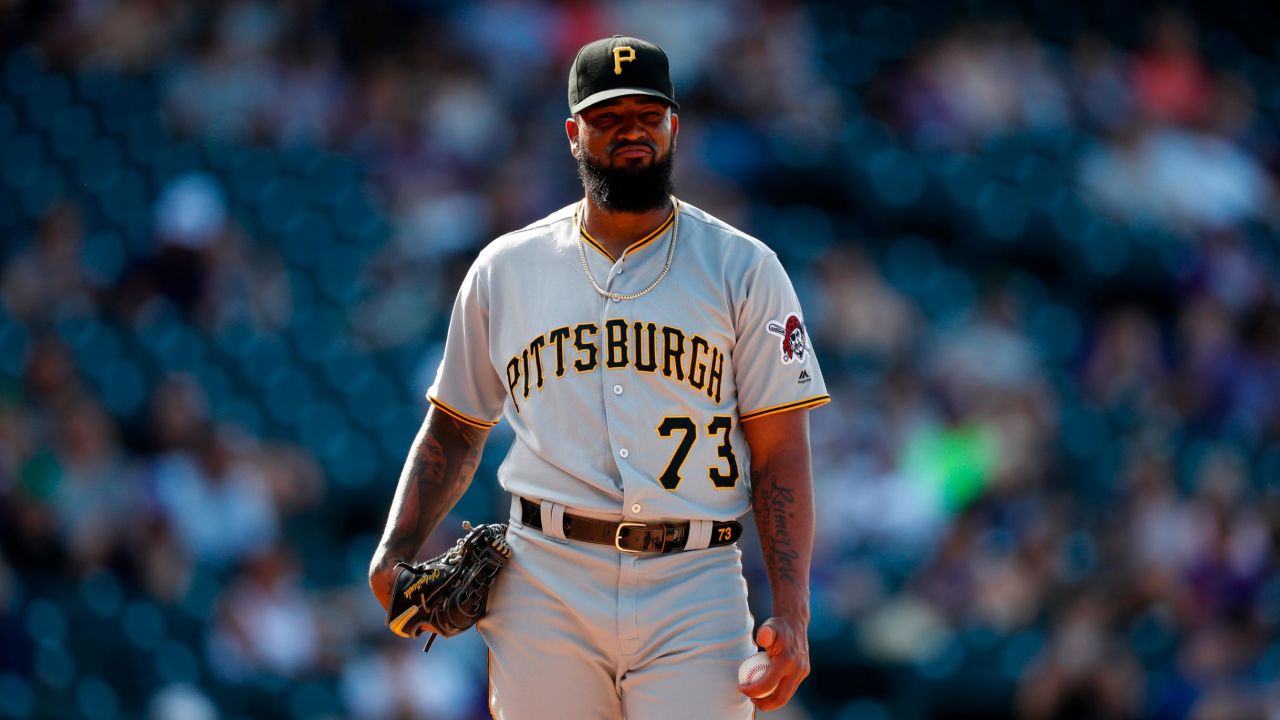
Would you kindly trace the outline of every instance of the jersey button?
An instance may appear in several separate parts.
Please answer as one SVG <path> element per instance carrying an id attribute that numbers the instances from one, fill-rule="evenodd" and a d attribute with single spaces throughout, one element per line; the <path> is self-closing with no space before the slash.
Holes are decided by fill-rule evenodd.
<path id="1" fill-rule="evenodd" d="M 629 455 L 629 450 L 626 448 L 620 448 L 619 453 L 620 457 L 626 459 Z"/>
<path id="2" fill-rule="evenodd" d="M 631 506 L 631 510 L 633 514 L 638 514 L 642 510 L 642 506 L 638 503 Z"/>
<path id="3" fill-rule="evenodd" d="M 613 385 L 613 392 L 615 395 L 619 395 L 623 394 L 623 389 L 621 385 Z"/>
<path id="4" fill-rule="evenodd" d="M 615 303 L 620 302 L 620 299 L 616 297 L 615 297 L 611 300 Z"/>

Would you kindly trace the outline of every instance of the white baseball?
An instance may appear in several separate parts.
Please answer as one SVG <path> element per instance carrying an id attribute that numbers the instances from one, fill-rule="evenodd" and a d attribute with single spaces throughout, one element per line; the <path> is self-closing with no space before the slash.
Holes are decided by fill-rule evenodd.
<path id="1" fill-rule="evenodd" d="M 765 652 L 757 652 L 742 662 L 738 670 L 738 683 L 743 686 L 750 686 L 756 683 L 768 670 L 771 666 L 770 656 Z"/>

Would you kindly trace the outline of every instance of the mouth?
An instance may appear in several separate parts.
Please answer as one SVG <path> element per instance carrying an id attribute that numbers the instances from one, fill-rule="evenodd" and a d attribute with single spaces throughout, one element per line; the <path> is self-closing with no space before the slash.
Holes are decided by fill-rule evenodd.
<path id="1" fill-rule="evenodd" d="M 653 157 L 654 153 L 652 149 L 646 146 L 636 145 L 629 145 L 620 148 L 614 151 L 613 157 L 620 160 L 627 160 L 631 159 Z"/>

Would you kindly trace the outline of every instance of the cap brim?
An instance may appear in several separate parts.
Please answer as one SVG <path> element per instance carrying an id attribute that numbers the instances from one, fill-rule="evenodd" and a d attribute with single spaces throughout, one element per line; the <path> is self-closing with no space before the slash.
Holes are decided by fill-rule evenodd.
<path id="1" fill-rule="evenodd" d="M 570 110 L 573 115 L 591 106 L 607 100 L 629 95 L 645 95 L 659 98 L 671 105 L 674 109 L 679 110 L 679 105 L 675 100 L 657 91 L 647 88 L 615 88 L 593 94 L 571 106 Z"/>

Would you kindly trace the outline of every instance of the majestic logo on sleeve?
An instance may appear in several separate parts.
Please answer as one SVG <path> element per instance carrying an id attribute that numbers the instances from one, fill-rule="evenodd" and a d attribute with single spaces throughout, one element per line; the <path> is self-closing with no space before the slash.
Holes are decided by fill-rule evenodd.
<path id="1" fill-rule="evenodd" d="M 783 324 L 772 320 L 766 326 L 768 331 L 780 337 L 781 362 L 785 365 L 795 362 L 801 364 L 806 363 L 808 355 L 808 345 L 807 334 L 803 324 L 798 315 L 790 313 Z"/>

